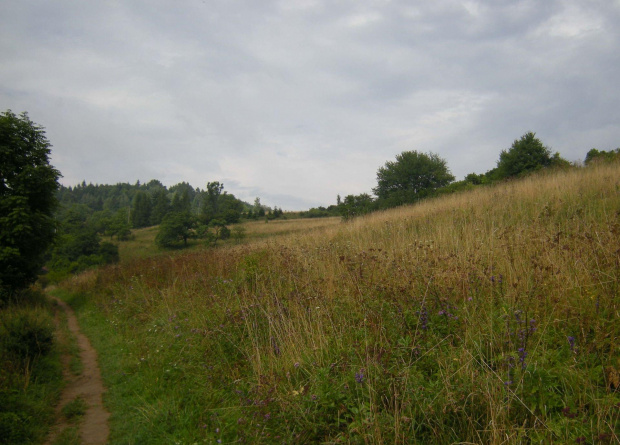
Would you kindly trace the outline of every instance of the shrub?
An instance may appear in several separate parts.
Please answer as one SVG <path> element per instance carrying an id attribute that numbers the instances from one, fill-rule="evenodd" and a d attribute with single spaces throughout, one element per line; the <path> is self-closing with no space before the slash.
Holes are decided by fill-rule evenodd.
<path id="1" fill-rule="evenodd" d="M 0 328 L 2 347 L 6 353 L 13 357 L 21 359 L 33 359 L 40 355 L 46 355 L 51 350 L 53 343 L 53 324 L 50 316 L 41 310 L 31 310 L 20 309 L 11 313 L 5 313 L 0 320 Z"/>

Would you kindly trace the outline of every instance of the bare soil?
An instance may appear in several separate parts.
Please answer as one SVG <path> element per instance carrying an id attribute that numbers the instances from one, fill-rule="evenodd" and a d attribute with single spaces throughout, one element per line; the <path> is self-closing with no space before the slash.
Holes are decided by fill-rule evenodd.
<path id="1" fill-rule="evenodd" d="M 66 312 L 69 331 L 76 337 L 80 352 L 80 358 L 83 368 L 82 373 L 78 376 L 73 375 L 69 369 L 69 357 L 63 357 L 63 375 L 67 383 L 61 395 L 60 403 L 57 408 L 57 423 L 54 427 L 46 443 L 51 445 L 59 433 L 72 425 L 61 415 L 62 408 L 68 403 L 80 397 L 86 402 L 86 412 L 79 424 L 79 433 L 82 444 L 91 445 L 107 444 L 109 433 L 108 419 L 110 414 L 104 407 L 102 397 L 105 390 L 97 360 L 97 354 L 87 337 L 81 332 L 74 312 L 67 304 L 57 298 L 56 300 L 60 308 Z"/>

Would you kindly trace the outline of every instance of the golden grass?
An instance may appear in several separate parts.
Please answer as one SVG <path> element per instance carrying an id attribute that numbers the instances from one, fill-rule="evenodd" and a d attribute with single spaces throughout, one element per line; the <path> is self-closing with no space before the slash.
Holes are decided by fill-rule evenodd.
<path id="1" fill-rule="evenodd" d="M 604 370 L 617 366 L 620 310 L 620 163 L 563 171 L 556 171 L 490 187 L 484 187 L 362 217 L 346 223 L 331 219 L 246 223 L 249 236 L 246 244 L 147 259 L 97 272 L 93 298 L 107 317 L 130 325 L 132 339 L 138 334 L 134 353 L 147 354 L 157 345 L 175 340 L 165 328 L 152 340 L 146 329 L 164 319 L 183 318 L 202 334 L 183 345 L 183 357 L 194 367 L 206 357 L 224 383 L 210 385 L 197 373 L 195 381 L 209 393 L 231 387 L 251 393 L 262 405 L 235 404 L 234 399 L 208 406 L 223 416 L 232 409 L 227 430 L 229 440 L 266 441 L 264 433 L 251 433 L 232 417 L 250 409 L 263 419 L 247 421 L 262 425 L 267 414 L 279 420 L 269 428 L 291 441 L 389 443 L 434 442 L 510 443 L 588 440 L 612 436 L 619 419 L 614 410 L 619 396 L 606 384 Z M 579 419 L 573 420 L 566 408 L 579 411 Z"/>

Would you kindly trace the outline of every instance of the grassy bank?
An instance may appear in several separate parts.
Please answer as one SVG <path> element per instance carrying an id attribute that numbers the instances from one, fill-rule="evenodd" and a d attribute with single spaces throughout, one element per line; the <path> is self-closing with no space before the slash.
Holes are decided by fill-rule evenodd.
<path id="1" fill-rule="evenodd" d="M 82 275 L 65 284 L 63 294 L 75 306 L 83 328 L 99 351 L 103 374 L 110 390 L 106 401 L 113 414 L 111 441 L 117 443 L 231 442 L 259 443 L 616 443 L 620 419 L 618 324 L 620 256 L 620 165 L 613 164 L 553 173 L 429 201 L 314 230 L 299 230 L 236 246 L 140 259 Z"/>
<path id="2" fill-rule="evenodd" d="M 20 295 L 19 302 L 6 302 L 0 308 L 0 444 L 38 444 L 42 442 L 54 420 L 54 407 L 57 401 L 63 384 L 61 362 L 60 358 L 63 346 L 55 337 L 54 307 L 46 301 L 44 296 L 38 291 L 28 291 Z"/>

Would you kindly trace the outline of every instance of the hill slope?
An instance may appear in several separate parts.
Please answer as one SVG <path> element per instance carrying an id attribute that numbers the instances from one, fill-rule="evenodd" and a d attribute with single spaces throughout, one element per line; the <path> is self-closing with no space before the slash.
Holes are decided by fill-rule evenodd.
<path id="1" fill-rule="evenodd" d="M 208 441 L 263 443 L 442 443 L 617 442 L 620 396 L 618 392 L 619 349 L 620 163 L 553 173 L 429 201 L 311 232 L 271 238 L 250 245 L 141 260 L 83 275 L 64 287 L 101 357 L 103 373 L 110 390 L 107 402 L 112 414 L 112 442 L 159 443 Z"/>

